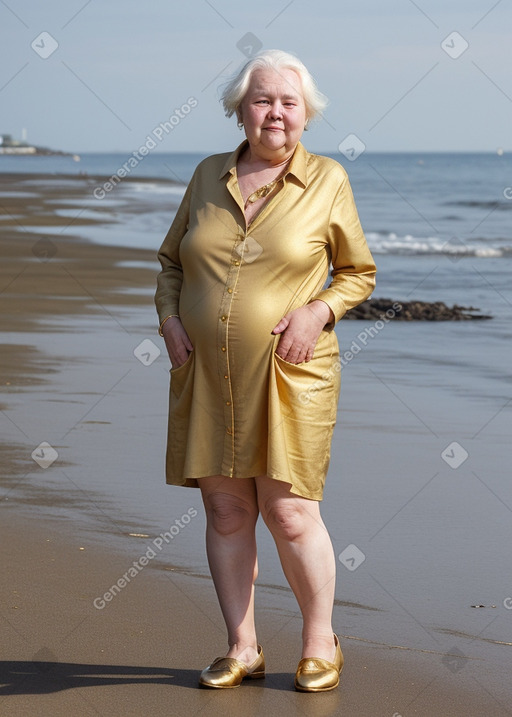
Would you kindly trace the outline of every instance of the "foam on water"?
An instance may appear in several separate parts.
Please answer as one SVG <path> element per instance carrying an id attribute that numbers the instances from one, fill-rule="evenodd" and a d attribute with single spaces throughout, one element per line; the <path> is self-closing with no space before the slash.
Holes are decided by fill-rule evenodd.
<path id="1" fill-rule="evenodd" d="M 123 185 L 124 192 L 132 191 L 136 193 L 157 194 L 169 194 L 181 197 L 184 195 L 186 188 L 184 185 L 172 185 L 160 183 L 140 183 L 131 181 L 129 184 Z"/>
<path id="2" fill-rule="evenodd" d="M 498 244 L 497 240 L 467 240 L 467 243 L 459 239 L 447 241 L 435 236 L 417 237 L 410 235 L 399 236 L 395 233 L 366 232 L 366 237 L 371 251 L 375 254 L 420 255 L 434 255 L 438 254 L 455 257 L 499 258 L 512 255 L 512 244 L 506 243 Z"/>

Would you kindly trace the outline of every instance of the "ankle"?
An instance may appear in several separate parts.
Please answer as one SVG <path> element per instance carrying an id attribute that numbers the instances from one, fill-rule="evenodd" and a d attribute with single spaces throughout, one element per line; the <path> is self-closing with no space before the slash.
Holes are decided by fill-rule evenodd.
<path id="1" fill-rule="evenodd" d="M 303 637 L 303 641 L 302 658 L 309 657 L 314 657 L 324 659 L 333 662 L 336 652 L 336 645 L 334 639 L 334 633 L 332 632 L 329 634 L 318 634 L 314 636 L 307 637 Z"/>
<path id="2" fill-rule="evenodd" d="M 226 656 L 234 658 L 248 665 L 252 664 L 258 656 L 258 646 L 257 641 L 252 642 L 242 642 L 241 641 L 229 645 L 229 649 Z"/>

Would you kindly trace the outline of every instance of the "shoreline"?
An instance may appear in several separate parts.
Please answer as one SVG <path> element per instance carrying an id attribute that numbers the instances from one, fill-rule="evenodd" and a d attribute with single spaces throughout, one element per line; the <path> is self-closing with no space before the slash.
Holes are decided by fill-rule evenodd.
<path id="1" fill-rule="evenodd" d="M 1 487 L 4 512 L 0 533 L 4 548 L 2 562 L 2 686 L 0 690 L 0 714 L 113 715 L 223 714 L 233 711 L 250 715 L 290 713 L 402 716 L 442 714 L 469 717 L 510 715 L 507 661 L 511 644 L 479 636 L 486 626 L 477 622 L 464 633 L 443 612 L 438 623 L 455 627 L 437 649 L 428 649 L 420 631 L 389 599 L 382 610 L 368 588 L 372 583 L 364 572 L 346 573 L 338 563 L 339 599 L 355 591 L 363 604 L 336 600 L 333 625 L 340 636 L 346 664 L 338 690 L 322 695 L 304 695 L 293 690 L 293 673 L 299 658 L 300 621 L 291 591 L 273 583 L 265 543 L 261 540 L 262 570 L 257 589 L 257 619 L 268 666 L 268 677 L 259 684 L 245 682 L 239 690 L 215 691 L 197 689 L 198 672 L 225 649 L 225 635 L 211 580 L 195 569 L 186 574 L 186 565 L 206 567 L 200 513 L 193 527 L 141 570 L 101 611 L 92 602 L 113 587 L 161 529 L 144 516 L 145 506 L 154 501 L 163 503 L 169 520 L 200 504 L 198 491 L 165 487 L 162 468 L 167 361 L 162 355 L 149 368 L 134 357 L 134 348 L 147 337 L 160 347 L 152 298 L 156 268 L 156 252 L 96 244 L 82 240 L 74 226 L 42 246 L 36 232 L 15 232 L 0 222 L 2 329 L 6 345 L 0 357 L 2 376 L 0 403 L 4 443 Z M 60 453 L 53 468 L 39 468 L 30 453 L 45 439 Z M 352 540 L 326 500 L 325 510 L 337 551 Z M 365 424 L 366 441 L 384 445 L 387 439 L 383 432 Z M 392 639 L 381 639 L 382 625 L 389 617 L 396 622 L 391 627 Z M 379 528 L 395 509 L 390 502 L 374 527 Z M 475 610 L 479 618 L 492 622 L 497 611 Z M 347 491 L 348 504 L 363 506 Z M 86 522 L 89 514 L 97 522 L 94 529 Z M 413 452 L 421 462 L 420 441 Z M 396 460 L 383 451 L 382 462 Z M 358 463 L 355 449 L 347 461 Z M 327 495 L 335 495 L 331 481 Z M 115 502 L 121 493 L 127 502 Z M 492 653 L 483 649 L 493 642 Z"/>
<path id="2" fill-rule="evenodd" d="M 473 717 L 507 715 L 507 708 L 492 700 L 472 677 L 463 678 L 464 667 L 481 668 L 481 659 L 415 648 L 409 645 L 388 646 L 342 634 L 342 609 L 335 608 L 334 625 L 339 634 L 346 661 L 338 689 L 326 694 L 305 696 L 293 689 L 293 675 L 300 652 L 300 619 L 296 612 L 283 609 L 282 596 L 272 596 L 256 584 L 256 610 L 259 635 L 267 660 L 267 678 L 260 683 L 244 682 L 240 689 L 221 691 L 200 689 L 196 684 L 201 669 L 224 650 L 225 637 L 212 582 L 146 567 L 102 609 L 94 608 L 94 601 L 115 585 L 131 563 L 124 554 L 89 543 L 82 534 L 63 529 L 57 521 L 40 518 L 21 526 L 17 514 L 9 513 L 1 523 L 0 538 L 9 548 L 2 562 L 3 581 L 0 590 L 3 608 L 0 712 L 15 717 L 32 713 L 59 715 L 142 714 L 168 715 L 171 703 L 173 715 L 195 714 L 202 709 L 214 716 L 233 711 L 254 715 L 306 710 L 313 715 L 349 714 L 429 717 L 433 714 Z"/>

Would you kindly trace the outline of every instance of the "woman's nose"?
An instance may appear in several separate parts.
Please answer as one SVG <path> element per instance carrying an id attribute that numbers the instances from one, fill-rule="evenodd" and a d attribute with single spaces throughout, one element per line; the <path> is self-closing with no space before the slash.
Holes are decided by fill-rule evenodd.
<path id="1" fill-rule="evenodd" d="M 280 119 L 282 116 L 282 106 L 280 102 L 274 102 L 270 108 L 270 115 L 272 119 Z"/>

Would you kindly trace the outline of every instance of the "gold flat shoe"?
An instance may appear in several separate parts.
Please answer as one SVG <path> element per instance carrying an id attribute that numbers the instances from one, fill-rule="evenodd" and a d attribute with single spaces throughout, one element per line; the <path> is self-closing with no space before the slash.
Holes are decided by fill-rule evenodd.
<path id="1" fill-rule="evenodd" d="M 254 662 L 249 666 L 235 658 L 223 657 L 216 658 L 209 666 L 202 671 L 199 680 L 200 685 L 213 688 L 233 688 L 239 686 L 244 678 L 257 679 L 265 677 L 265 661 L 262 649 L 258 644 L 258 656 Z"/>
<path id="2" fill-rule="evenodd" d="M 296 690 L 304 692 L 319 692 L 331 690 L 337 687 L 339 683 L 339 676 L 343 668 L 344 660 L 338 638 L 335 634 L 334 637 L 336 648 L 334 663 L 328 661 L 320 658 L 303 658 L 299 663 L 295 677 L 295 686 Z"/>

